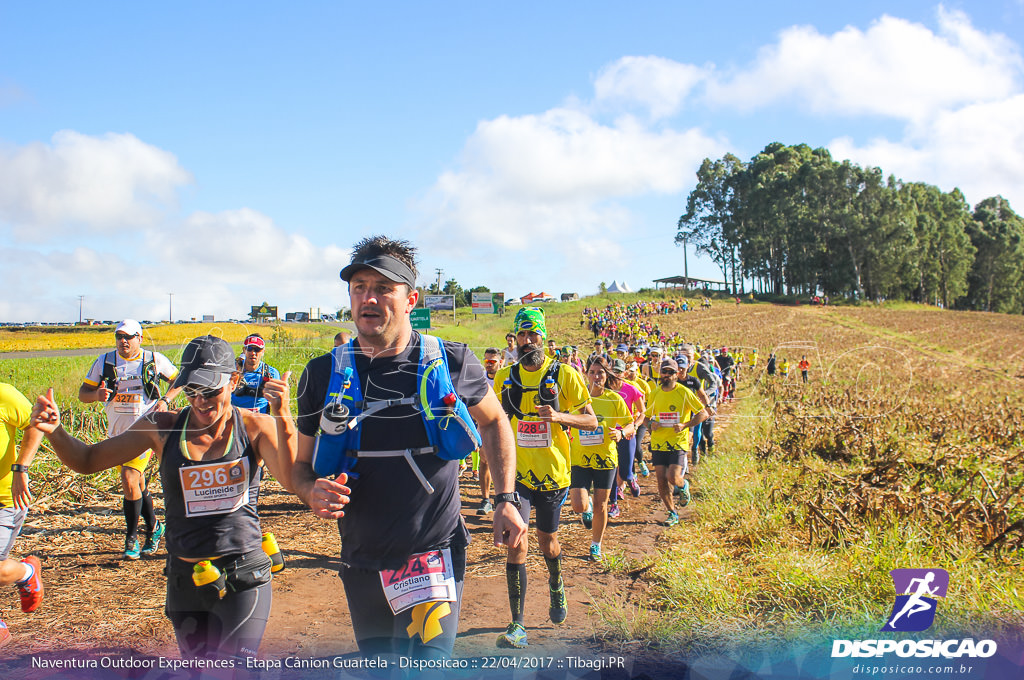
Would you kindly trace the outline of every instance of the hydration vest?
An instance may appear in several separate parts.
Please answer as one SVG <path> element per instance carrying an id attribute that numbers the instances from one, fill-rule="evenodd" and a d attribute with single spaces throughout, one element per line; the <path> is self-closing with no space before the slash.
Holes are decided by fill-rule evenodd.
<path id="1" fill-rule="evenodd" d="M 155 365 L 155 357 L 152 351 L 142 350 L 140 372 L 143 384 L 143 393 L 148 401 L 153 401 L 160 398 L 159 377 Z M 115 371 L 117 352 L 112 351 L 105 354 L 102 373 L 102 379 L 111 393 L 108 397 L 108 401 L 112 400 L 117 392 L 117 375 Z"/>
<path id="2" fill-rule="evenodd" d="M 359 472 L 353 469 L 359 458 L 403 457 L 428 493 L 435 491 L 412 458 L 417 455 L 433 454 L 445 460 L 461 460 L 481 446 L 481 438 L 465 404 L 455 392 L 441 339 L 420 333 L 420 353 L 417 375 L 417 395 L 395 399 L 368 400 L 364 397 L 355 364 L 353 339 L 334 349 L 331 355 L 333 368 L 325 400 L 312 460 L 313 469 L 319 476 L 326 477 L 346 473 L 355 479 Z M 429 446 L 396 450 L 364 450 L 361 445 L 361 421 L 392 406 L 417 405 L 426 430 Z"/>
<path id="3" fill-rule="evenodd" d="M 502 387 L 501 394 L 501 404 L 509 420 L 515 417 L 522 420 L 526 414 L 520 408 L 524 391 L 537 391 L 539 404 L 551 406 L 554 410 L 559 411 L 558 377 L 561 364 L 557 361 L 552 361 L 545 375 L 536 388 L 523 387 L 520 372 L 520 364 L 516 364 L 511 367 L 508 378 Z"/>

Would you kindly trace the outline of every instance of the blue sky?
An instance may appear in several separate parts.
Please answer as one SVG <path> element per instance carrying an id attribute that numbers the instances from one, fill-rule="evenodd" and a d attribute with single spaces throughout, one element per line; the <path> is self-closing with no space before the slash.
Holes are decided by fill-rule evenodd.
<path id="1" fill-rule="evenodd" d="M 362 3 L 177 3 L 173 5 L 0 3 L 0 313 L 4 321 L 76 320 L 82 294 L 87 317 L 164 319 L 173 292 L 175 317 L 243 318 L 249 306 L 267 300 L 285 312 L 348 305 L 338 274 L 354 241 L 373 232 L 408 237 L 420 247 L 421 281 L 431 281 L 436 267 L 466 286 L 485 285 L 514 297 L 529 291 L 590 293 L 615 279 L 637 288 L 682 271 L 682 252 L 672 241 L 700 160 L 731 152 L 746 160 L 770 142 L 807 143 L 907 179 L 962 189 L 972 204 L 999 192 L 1019 211 L 1024 203 L 1024 0 L 981 3 L 866 2 L 840 8 L 828 3 L 624 3 Z M 717 267 L 690 254 L 690 273 L 719 279 Z"/>

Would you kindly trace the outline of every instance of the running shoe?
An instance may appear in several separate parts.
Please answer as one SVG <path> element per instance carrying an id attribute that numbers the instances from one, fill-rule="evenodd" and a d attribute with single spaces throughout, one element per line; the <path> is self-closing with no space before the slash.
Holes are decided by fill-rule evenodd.
<path id="1" fill-rule="evenodd" d="M 480 507 L 477 511 L 477 515 L 487 515 L 493 511 L 493 504 L 489 498 L 482 501 Z"/>
<path id="2" fill-rule="evenodd" d="M 582 513 L 581 514 L 581 519 L 583 524 L 587 529 L 591 529 L 593 520 L 593 513 L 591 509 Z"/>
<path id="3" fill-rule="evenodd" d="M 609 505 L 608 513 L 608 517 L 612 519 L 617 519 L 621 513 L 617 503 L 613 503 Z"/>
<path id="4" fill-rule="evenodd" d="M 157 520 L 157 524 L 151 535 L 147 537 L 141 550 L 141 554 L 148 556 L 155 554 L 158 551 L 161 540 L 165 532 L 165 525 Z"/>
<path id="5" fill-rule="evenodd" d="M 646 478 L 650 475 L 650 471 L 646 463 L 642 459 L 639 464 L 641 477 L 642 476 Z"/>
<path id="6" fill-rule="evenodd" d="M 631 492 L 634 497 L 639 497 L 640 493 L 641 493 L 639 485 L 636 479 L 634 478 L 628 481 L 629 486 Z"/>
<path id="7" fill-rule="evenodd" d="M 550 600 L 549 617 L 552 623 L 559 624 L 565 621 L 567 614 L 567 604 L 565 596 L 564 583 L 560 581 L 558 587 L 550 589 Z"/>
<path id="8" fill-rule="evenodd" d="M 691 501 L 690 485 L 688 480 L 685 480 L 680 492 L 681 500 L 681 506 L 684 507 L 688 505 Z"/>
<path id="9" fill-rule="evenodd" d="M 126 539 L 125 547 L 123 555 L 125 559 L 132 560 L 138 560 L 142 554 L 137 539 Z"/>
<path id="10" fill-rule="evenodd" d="M 666 520 L 665 523 L 666 526 L 673 526 L 679 523 L 679 517 L 677 511 L 670 511 Z"/>
<path id="11" fill-rule="evenodd" d="M 590 547 L 590 561 L 600 561 L 601 557 L 601 545 L 592 543 Z"/>
<path id="12" fill-rule="evenodd" d="M 22 562 L 30 566 L 33 570 L 33 574 L 29 578 L 22 582 L 17 582 L 17 587 L 19 592 L 21 603 L 22 612 L 29 613 L 37 609 L 43 599 L 44 593 L 43 583 L 41 577 L 41 564 L 37 557 L 33 556 L 28 556 Z"/>
<path id="13" fill-rule="evenodd" d="M 0 620 L 0 647 L 4 646 L 11 639 L 11 635 L 4 621 Z"/>
<path id="14" fill-rule="evenodd" d="M 527 647 L 527 635 L 523 625 L 517 622 L 511 622 L 508 626 L 505 632 L 498 637 L 496 644 L 498 648 L 509 648 L 522 649 Z"/>

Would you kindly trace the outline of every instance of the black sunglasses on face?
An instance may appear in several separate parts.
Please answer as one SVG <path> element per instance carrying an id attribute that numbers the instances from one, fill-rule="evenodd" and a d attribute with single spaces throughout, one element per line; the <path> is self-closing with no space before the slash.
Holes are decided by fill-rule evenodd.
<path id="1" fill-rule="evenodd" d="M 190 386 L 186 386 L 182 389 L 188 399 L 195 399 L 200 396 L 207 400 L 213 399 L 220 395 L 223 391 L 225 387 L 217 388 L 199 388 Z"/>
<path id="2" fill-rule="evenodd" d="M 124 340 L 130 340 L 138 335 L 130 335 L 122 333 L 115 333 L 115 337 L 117 341 Z"/>

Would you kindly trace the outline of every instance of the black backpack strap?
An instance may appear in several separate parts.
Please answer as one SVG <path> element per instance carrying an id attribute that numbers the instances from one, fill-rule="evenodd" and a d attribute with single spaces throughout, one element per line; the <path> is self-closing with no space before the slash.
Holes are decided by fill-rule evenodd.
<path id="1" fill-rule="evenodd" d="M 501 398 L 502 406 L 510 421 L 513 417 L 523 418 L 523 414 L 520 408 L 522 396 L 522 387 L 519 370 L 521 366 L 517 363 L 510 368 L 508 387 L 502 385 Z"/>

